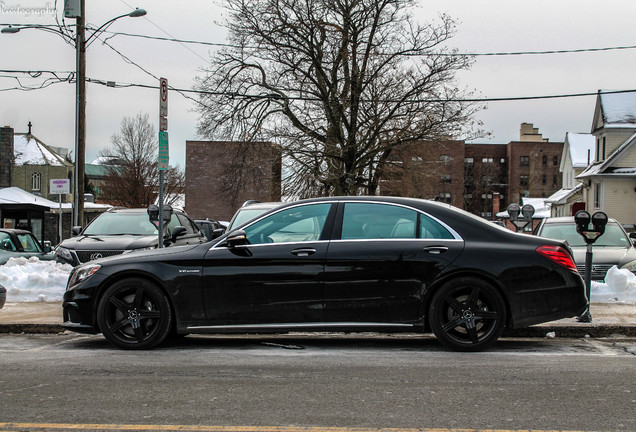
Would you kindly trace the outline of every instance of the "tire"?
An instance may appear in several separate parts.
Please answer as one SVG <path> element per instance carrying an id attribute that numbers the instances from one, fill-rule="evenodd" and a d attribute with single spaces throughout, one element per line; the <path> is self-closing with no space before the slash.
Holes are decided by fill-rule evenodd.
<path id="1" fill-rule="evenodd" d="M 164 292 L 151 282 L 140 278 L 129 278 L 117 282 L 107 289 L 100 300 L 97 311 L 97 317 L 99 328 L 106 339 L 113 344 L 123 349 L 150 349 L 162 343 L 170 332 L 173 324 L 172 313 L 170 303 Z"/>
<path id="2" fill-rule="evenodd" d="M 480 279 L 469 277 L 463 277 L 448 282 L 441 287 L 435 294 L 430 304 L 429 311 L 429 323 L 437 339 L 445 346 L 457 351 L 476 351 L 481 350 L 493 344 L 500 336 L 504 329 L 506 321 L 506 308 L 502 297 L 492 285 Z"/>

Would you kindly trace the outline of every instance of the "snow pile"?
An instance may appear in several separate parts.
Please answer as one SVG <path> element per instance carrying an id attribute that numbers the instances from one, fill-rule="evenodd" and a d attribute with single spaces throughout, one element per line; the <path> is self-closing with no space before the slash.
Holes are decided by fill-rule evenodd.
<path id="1" fill-rule="evenodd" d="M 636 303 L 636 275 L 625 269 L 619 269 L 614 265 L 608 272 L 605 279 L 605 283 L 600 283 L 592 282 L 591 289 L 591 303 Z"/>
<path id="2" fill-rule="evenodd" d="M 0 266 L 0 282 L 7 290 L 7 302 L 54 302 L 61 301 L 72 266 L 51 261 L 40 261 L 37 257 L 27 258 L 12 258 L 4 265 Z M 636 276 L 627 270 L 622 270 L 614 266 L 608 272 L 605 283 L 592 282 L 591 291 L 592 303 L 636 303 Z"/>
<path id="3" fill-rule="evenodd" d="M 35 257 L 27 258 L 22 257 L 18 258 L 12 258 L 5 264 L 0 267 L 0 282 L 7 290 L 7 302 L 56 302 L 61 301 L 72 266 L 51 261 L 42 261 Z"/>

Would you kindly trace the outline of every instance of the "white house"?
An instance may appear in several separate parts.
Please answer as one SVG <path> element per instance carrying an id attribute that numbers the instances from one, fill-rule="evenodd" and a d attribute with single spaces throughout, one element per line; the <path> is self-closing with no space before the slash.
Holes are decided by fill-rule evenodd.
<path id="1" fill-rule="evenodd" d="M 594 157 L 594 153 L 595 139 L 594 135 L 568 132 L 565 137 L 563 151 L 559 170 L 562 174 L 562 188 L 544 201 L 550 205 L 551 211 L 551 216 L 569 216 L 575 211 L 584 206 L 583 185 L 576 177 L 584 171 L 591 163 Z M 582 203 L 580 206 L 574 203 Z"/>
<path id="2" fill-rule="evenodd" d="M 586 209 L 591 213 L 598 211 L 604 211 L 607 215 L 616 219 L 619 223 L 632 225 L 636 223 L 636 91 L 618 92 L 599 91 L 598 93 L 591 132 L 595 138 L 594 162 L 576 178 L 584 183 L 584 199 L 586 203 Z"/>

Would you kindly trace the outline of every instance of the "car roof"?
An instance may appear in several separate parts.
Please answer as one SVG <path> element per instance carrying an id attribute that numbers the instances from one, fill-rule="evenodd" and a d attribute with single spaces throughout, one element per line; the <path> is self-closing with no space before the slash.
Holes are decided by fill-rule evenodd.
<path id="1" fill-rule="evenodd" d="M 243 206 L 239 208 L 239 210 L 247 208 L 254 209 L 269 209 L 277 207 L 282 205 L 286 203 L 280 202 L 248 202 L 243 205 Z"/>
<path id="2" fill-rule="evenodd" d="M 22 229 L 4 228 L 0 228 L 0 232 L 12 233 L 17 234 L 24 234 L 31 233 L 30 231 Z"/>
<path id="3" fill-rule="evenodd" d="M 108 210 L 107 209 L 107 213 L 147 213 L 147 208 L 112 208 Z M 183 212 L 181 209 L 173 208 L 173 212 L 178 212 L 182 213 Z"/>

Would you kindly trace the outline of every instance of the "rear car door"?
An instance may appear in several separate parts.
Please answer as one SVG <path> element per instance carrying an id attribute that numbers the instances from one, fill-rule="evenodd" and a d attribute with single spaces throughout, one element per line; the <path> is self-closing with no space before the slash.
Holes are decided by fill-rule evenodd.
<path id="1" fill-rule="evenodd" d="M 325 258 L 329 244 L 328 239 L 335 214 L 335 204 L 320 202 L 288 207 L 258 220 L 244 228 L 248 243 L 244 246 L 230 247 L 221 243 L 209 250 L 204 259 L 203 274 L 203 287 L 207 318 L 213 324 L 235 325 L 310 322 L 323 321 L 323 302 L 322 279 Z"/>
<path id="2" fill-rule="evenodd" d="M 373 202 L 347 202 L 340 204 L 334 236 L 327 255 L 325 274 L 325 318 L 331 322 L 354 322 L 385 323 L 410 322 L 419 319 L 423 314 L 421 309 L 423 297 L 427 288 L 437 275 L 459 255 L 463 248 L 464 243 L 457 233 L 440 221 L 415 209 L 401 205 Z"/>

